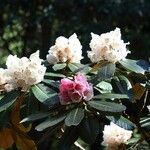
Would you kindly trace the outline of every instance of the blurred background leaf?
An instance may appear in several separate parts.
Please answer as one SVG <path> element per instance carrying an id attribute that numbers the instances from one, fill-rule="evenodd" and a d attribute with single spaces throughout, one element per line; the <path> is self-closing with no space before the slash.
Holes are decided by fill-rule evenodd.
<path id="1" fill-rule="evenodd" d="M 32 53 L 38 49 L 40 49 L 42 58 L 46 58 L 45 57 L 50 46 L 54 44 L 56 38 L 61 35 L 68 37 L 75 32 L 77 33 L 82 43 L 84 51 L 84 55 L 86 55 L 86 51 L 90 49 L 88 44 L 91 38 L 89 33 L 92 32 L 99 34 L 113 30 L 116 26 L 121 28 L 123 40 L 131 43 L 129 48 L 132 52 L 128 57 L 136 59 L 143 58 L 148 59 L 148 56 L 150 56 L 150 49 L 149 51 L 150 43 L 149 35 L 150 33 L 149 27 L 150 13 L 150 0 L 105 0 L 107 1 L 99 0 L 69 0 L 71 1 L 63 0 L 18 0 L 1 0 L 0 11 L 0 65 L 3 65 L 8 54 L 16 54 L 19 56 L 28 56 Z M 84 62 L 88 61 L 87 57 Z"/>

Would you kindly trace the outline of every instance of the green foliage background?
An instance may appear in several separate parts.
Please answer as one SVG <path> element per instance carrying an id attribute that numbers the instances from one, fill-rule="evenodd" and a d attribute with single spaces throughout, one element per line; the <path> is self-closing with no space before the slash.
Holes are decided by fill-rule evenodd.
<path id="1" fill-rule="evenodd" d="M 146 59 L 150 56 L 150 40 L 149 36 L 150 32 L 149 28 L 150 24 L 150 0 L 0 0 L 0 65 L 4 64 L 6 56 L 9 54 L 16 54 L 19 56 L 28 56 L 32 53 L 38 49 L 40 49 L 42 58 L 46 58 L 45 57 L 50 46 L 53 45 L 56 38 L 61 35 L 68 37 L 75 32 L 79 37 L 83 46 L 84 51 L 84 55 L 86 55 L 86 51 L 89 50 L 90 32 L 93 32 L 99 34 L 115 29 L 115 27 L 121 28 L 123 38 L 126 42 L 130 41 L 129 49 L 133 52 L 129 57 L 135 59 L 143 58 Z"/>

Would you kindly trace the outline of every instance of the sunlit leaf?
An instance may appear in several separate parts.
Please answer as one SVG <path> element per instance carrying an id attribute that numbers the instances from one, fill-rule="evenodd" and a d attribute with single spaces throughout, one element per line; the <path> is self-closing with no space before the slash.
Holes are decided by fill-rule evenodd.
<path id="1" fill-rule="evenodd" d="M 46 75 L 45 76 L 55 77 L 59 77 L 62 78 L 67 77 L 65 75 L 56 73 L 48 72 L 44 74 Z"/>
<path id="2" fill-rule="evenodd" d="M 56 64 L 52 67 L 55 71 L 63 69 L 66 67 L 66 63 L 62 63 L 60 64 Z"/>
<path id="3" fill-rule="evenodd" d="M 81 122 L 84 117 L 84 109 L 80 108 L 75 108 L 77 109 L 73 109 L 67 116 L 65 120 L 66 127 L 67 126 L 72 126 L 72 125 L 76 126 Z"/>
<path id="4" fill-rule="evenodd" d="M 121 112 L 125 110 L 127 108 L 123 105 L 111 102 L 101 101 L 96 101 L 92 100 L 88 102 L 89 105 L 94 108 L 101 111 L 108 112 Z"/>
<path id="5" fill-rule="evenodd" d="M 100 94 L 93 97 L 93 99 L 124 99 L 122 98 L 127 99 L 130 98 L 125 94 L 118 94 L 106 93 L 102 93 L 104 94 Z"/>
<path id="6" fill-rule="evenodd" d="M 32 121 L 38 120 L 46 117 L 49 116 L 49 113 L 35 113 L 37 114 L 32 114 L 29 116 L 23 119 L 20 123 Z"/>
<path id="7" fill-rule="evenodd" d="M 127 59 L 123 60 L 119 62 L 122 66 L 131 71 L 138 73 L 143 73 L 143 75 L 145 71 L 148 71 L 148 69 L 150 66 L 150 64 L 147 62 L 143 60 L 136 60 Z"/>
<path id="8" fill-rule="evenodd" d="M 34 128 L 38 131 L 42 131 L 47 128 L 50 127 L 51 127 L 59 123 L 65 119 L 66 115 L 60 115 L 62 116 L 49 117 L 48 119 L 41 123 L 37 126 Z"/>

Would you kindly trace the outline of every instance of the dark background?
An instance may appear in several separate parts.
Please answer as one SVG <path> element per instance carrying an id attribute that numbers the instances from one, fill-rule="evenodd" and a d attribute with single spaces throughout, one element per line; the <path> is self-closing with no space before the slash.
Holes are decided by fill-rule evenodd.
<path id="1" fill-rule="evenodd" d="M 17 54 L 19 57 L 24 56 L 28 56 L 32 53 L 39 49 L 40 49 L 41 53 L 41 57 L 44 59 L 50 46 L 54 44 L 56 38 L 61 35 L 68 37 L 75 32 L 78 36 L 83 46 L 84 55 L 86 55 L 86 51 L 90 49 L 89 46 L 90 38 L 91 40 L 90 32 L 95 32 L 93 33 L 99 34 L 113 30 L 117 27 L 121 28 L 122 37 L 125 42 L 130 42 L 129 49 L 133 53 L 127 57 L 129 58 L 138 59 L 142 58 L 147 59 L 150 55 L 150 29 L 149 31 L 150 23 L 150 0 L 0 0 L 0 65 L 4 64 L 7 55 L 12 54 Z M 86 59 L 84 62 L 88 61 Z"/>

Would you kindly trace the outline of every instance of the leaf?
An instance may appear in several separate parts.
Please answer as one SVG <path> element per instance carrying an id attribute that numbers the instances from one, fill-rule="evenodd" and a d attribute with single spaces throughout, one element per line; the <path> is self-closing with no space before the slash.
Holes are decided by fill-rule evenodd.
<path id="1" fill-rule="evenodd" d="M 111 63 L 103 67 L 98 70 L 98 74 L 99 80 L 104 80 L 109 79 L 114 75 L 116 67 L 115 68 L 115 64 L 111 64 Z"/>
<path id="2" fill-rule="evenodd" d="M 79 132 L 78 126 L 70 126 L 72 127 L 68 127 L 64 130 L 66 131 L 64 132 L 62 137 L 61 137 L 59 145 L 58 150 L 71 150 L 71 147 L 77 139 L 79 135 L 78 130 Z"/>
<path id="3" fill-rule="evenodd" d="M 99 133 L 99 126 L 100 128 L 98 120 L 95 118 L 88 116 L 89 117 L 85 117 L 82 121 L 79 131 L 80 131 L 79 134 L 79 135 L 83 141 L 84 141 L 89 144 L 91 144 L 95 142 L 96 138 Z"/>
<path id="4" fill-rule="evenodd" d="M 127 108 L 123 105 L 111 102 L 101 101 L 89 101 L 88 104 L 92 107 L 98 110 L 106 112 L 121 112 L 125 110 Z"/>
<path id="5" fill-rule="evenodd" d="M 58 103 L 59 102 L 58 95 L 55 91 L 49 88 L 48 87 L 41 84 L 37 84 L 39 85 L 35 85 L 32 87 L 32 91 L 35 97 L 42 103 L 50 105 L 54 105 Z"/>
<path id="6" fill-rule="evenodd" d="M 125 94 L 118 94 L 106 93 L 102 93 L 104 94 L 97 95 L 92 98 L 95 99 L 124 99 L 122 98 L 127 99 L 130 98 Z"/>
<path id="7" fill-rule="evenodd" d="M 121 75 L 119 76 L 117 76 L 112 79 L 111 82 L 113 89 L 114 92 L 116 93 L 123 94 L 127 94 L 128 98 L 131 99 L 132 99 L 133 95 L 131 91 L 129 90 L 133 87 L 132 86 L 130 82 L 125 76 Z"/>
<path id="8" fill-rule="evenodd" d="M 141 127 L 149 127 L 150 130 L 150 114 L 149 116 L 140 118 L 140 121 Z"/>
<path id="9" fill-rule="evenodd" d="M 140 100 L 145 92 L 146 91 L 145 87 L 140 84 L 141 83 L 137 83 L 133 86 L 132 90 L 133 94 L 133 99 Z"/>
<path id="10" fill-rule="evenodd" d="M 0 130 L 0 148 L 8 149 L 9 148 L 13 145 L 14 141 L 13 137 L 12 136 L 12 130 L 8 128 L 4 128 Z"/>
<path id="11" fill-rule="evenodd" d="M 73 109 L 67 116 L 65 120 L 66 127 L 67 126 L 72 126 L 72 125 L 76 126 L 81 122 L 84 117 L 84 109 L 80 108 L 75 108 L 77 109 Z"/>
<path id="12" fill-rule="evenodd" d="M 16 101 L 11 113 L 11 120 L 13 127 L 12 125 L 13 135 L 14 141 L 16 145 L 16 147 L 20 150 L 37 150 L 36 146 L 33 140 L 30 139 L 26 133 L 30 131 L 31 127 L 32 127 L 31 124 L 26 128 L 23 124 L 20 123 L 20 110 L 25 98 L 25 95 L 23 94 L 16 100 L 18 101 Z"/>
<path id="13" fill-rule="evenodd" d="M 32 114 L 29 116 L 25 118 L 21 121 L 20 122 L 20 123 L 32 121 L 38 120 L 46 117 L 49 116 L 49 113 L 35 113 L 37 114 Z"/>
<path id="14" fill-rule="evenodd" d="M 66 76 L 62 74 L 54 73 L 50 72 L 46 72 L 45 75 L 45 76 L 56 77 L 65 78 Z"/>
<path id="15" fill-rule="evenodd" d="M 31 127 L 31 125 L 30 125 L 26 128 L 27 127 L 23 127 L 25 126 L 19 122 L 21 121 L 20 118 L 20 110 L 25 97 L 24 96 L 26 95 L 22 94 L 16 101 L 11 113 L 11 117 L 10 115 L 11 119 L 11 121 L 16 130 L 21 131 L 19 132 L 25 133 L 29 131 L 30 131 Z"/>
<path id="16" fill-rule="evenodd" d="M 16 100 L 20 93 L 17 91 L 10 91 L 12 92 L 8 92 L 0 101 L 0 112 L 4 111 L 5 110 L 11 106 Z"/>
<path id="17" fill-rule="evenodd" d="M 34 142 L 34 141 L 29 138 L 28 138 L 25 136 L 18 134 L 16 134 L 15 140 L 16 146 L 18 150 L 37 150 L 36 146 Z"/>
<path id="18" fill-rule="evenodd" d="M 52 67 L 55 71 L 63 69 L 66 67 L 66 63 L 62 63 L 60 64 L 56 64 Z"/>
<path id="19" fill-rule="evenodd" d="M 41 123 L 37 126 L 34 128 L 38 131 L 42 131 L 47 128 L 50 127 L 54 126 L 55 125 L 56 125 L 61 122 L 65 119 L 66 115 L 60 115 L 62 116 L 49 117 L 48 119 Z"/>
<path id="20" fill-rule="evenodd" d="M 106 116 L 108 119 L 114 123 L 122 128 L 126 129 L 127 130 L 131 130 L 135 128 L 135 124 L 133 123 L 129 120 L 122 116 Z"/>
<path id="21" fill-rule="evenodd" d="M 107 65 L 100 68 L 99 69 L 97 74 L 92 78 L 92 82 L 95 84 L 97 84 L 101 81 L 105 80 L 110 79 L 114 76 L 115 70 L 116 69 L 115 64 L 112 64 L 111 63 L 107 64 Z"/>
<path id="22" fill-rule="evenodd" d="M 119 62 L 119 63 L 124 67 L 129 70 L 137 73 L 142 73 L 143 75 L 145 71 L 148 71 L 148 69 L 150 66 L 150 64 L 147 62 L 143 60 L 136 60 L 126 59 Z"/>
<path id="23" fill-rule="evenodd" d="M 43 79 L 45 80 L 41 81 L 47 84 L 56 88 L 59 88 L 59 84 L 61 84 L 57 81 L 52 80 L 48 79 Z"/>
<path id="24" fill-rule="evenodd" d="M 79 69 L 79 68 L 85 66 L 83 64 L 75 63 L 69 63 L 68 66 L 71 71 L 74 72 Z"/>

